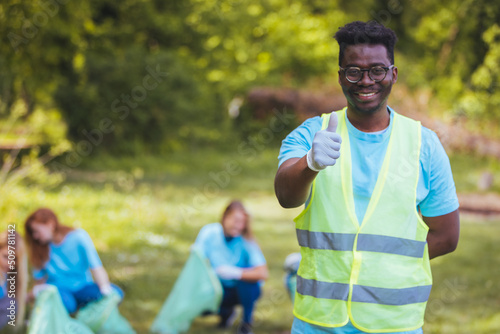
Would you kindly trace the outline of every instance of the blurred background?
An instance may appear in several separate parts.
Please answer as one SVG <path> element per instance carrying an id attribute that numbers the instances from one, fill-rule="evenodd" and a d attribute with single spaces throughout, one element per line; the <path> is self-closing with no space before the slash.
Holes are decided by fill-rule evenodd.
<path id="1" fill-rule="evenodd" d="M 22 234 L 25 217 L 41 205 L 54 209 L 63 223 L 89 231 L 113 282 L 125 288 L 126 297 L 120 309 L 140 334 L 147 331 L 188 256 L 189 248 L 202 225 L 219 220 L 223 209 L 231 198 L 240 198 L 251 210 L 256 236 L 272 271 L 256 313 L 255 333 L 285 333 L 290 330 L 292 305 L 282 284 L 283 262 L 288 253 L 298 251 L 292 219 L 301 211 L 281 209 L 274 196 L 273 183 L 281 140 L 305 119 L 342 108 L 346 103 L 338 84 L 338 45 L 332 37 L 339 27 L 355 20 L 374 20 L 393 29 L 399 37 L 394 58 L 400 73 L 389 102 L 396 111 L 421 121 L 438 134 L 449 155 L 462 211 L 462 234 L 458 250 L 451 255 L 433 260 L 434 284 L 424 329 L 426 333 L 500 333 L 500 242 L 500 2 L 488 0 L 403 1 L 291 0 L 127 0 L 121 1 L 3 0 L 0 5 L 0 219 L 4 229 L 12 222 Z M 208 318 L 195 321 L 192 333 L 212 333 L 215 322 Z"/>

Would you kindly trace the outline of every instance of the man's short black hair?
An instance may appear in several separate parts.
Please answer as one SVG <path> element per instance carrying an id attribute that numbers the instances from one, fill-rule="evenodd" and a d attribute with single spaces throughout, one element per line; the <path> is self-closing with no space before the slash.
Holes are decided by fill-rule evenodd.
<path id="1" fill-rule="evenodd" d="M 381 44 L 385 46 L 387 50 L 389 60 L 394 64 L 394 47 L 397 41 L 397 37 L 395 33 L 392 29 L 386 27 L 381 24 L 374 21 L 367 22 L 357 21 L 349 23 L 339 29 L 334 36 L 339 45 L 339 66 L 344 56 L 344 51 L 347 46 L 361 44 Z"/>

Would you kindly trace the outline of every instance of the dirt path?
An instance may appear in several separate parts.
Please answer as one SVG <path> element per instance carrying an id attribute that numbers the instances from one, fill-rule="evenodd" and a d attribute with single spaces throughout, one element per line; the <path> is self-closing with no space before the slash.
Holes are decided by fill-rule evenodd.
<path id="1" fill-rule="evenodd" d="M 460 212 L 464 214 L 469 218 L 488 219 L 500 219 L 500 195 L 496 194 L 460 194 L 458 195 L 460 206 Z"/>

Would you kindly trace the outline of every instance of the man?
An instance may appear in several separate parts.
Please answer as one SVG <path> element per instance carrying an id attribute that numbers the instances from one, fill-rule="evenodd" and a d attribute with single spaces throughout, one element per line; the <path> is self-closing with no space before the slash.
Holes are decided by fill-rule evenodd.
<path id="1" fill-rule="evenodd" d="M 417 122 L 396 113 L 387 103 L 392 86 L 397 81 L 398 69 L 394 65 L 394 46 L 397 39 L 393 31 L 379 24 L 355 21 L 340 28 L 335 37 L 339 45 L 339 83 L 347 100 L 347 107 L 340 111 L 307 120 L 284 139 L 280 152 L 280 165 L 275 178 L 275 191 L 280 204 L 287 209 L 307 203 L 305 209 L 295 220 L 302 259 L 298 272 L 292 333 L 421 333 L 425 309 L 432 283 L 429 260 L 453 251 L 457 247 L 459 232 L 458 201 L 448 158 L 435 133 L 423 127 Z"/>

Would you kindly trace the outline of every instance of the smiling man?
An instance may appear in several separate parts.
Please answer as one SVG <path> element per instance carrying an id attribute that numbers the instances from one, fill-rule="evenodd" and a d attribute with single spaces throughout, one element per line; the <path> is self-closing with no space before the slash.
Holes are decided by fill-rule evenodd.
<path id="1" fill-rule="evenodd" d="M 458 202 L 448 157 L 434 132 L 421 126 L 420 122 L 404 117 L 388 106 L 388 99 L 393 85 L 397 80 L 398 70 L 394 63 L 394 46 L 397 39 L 394 31 L 377 23 L 356 21 L 341 27 L 335 36 L 339 46 L 339 83 L 347 100 L 347 107 L 342 110 L 309 119 L 287 136 L 282 145 L 279 157 L 280 164 L 275 179 L 275 191 L 280 204 L 286 208 L 297 207 L 305 203 L 305 210 L 295 219 L 298 242 L 301 247 L 302 260 L 298 271 L 292 334 L 326 333 L 422 333 L 424 314 L 432 283 L 429 259 L 454 251 L 457 245 L 459 234 Z"/>

